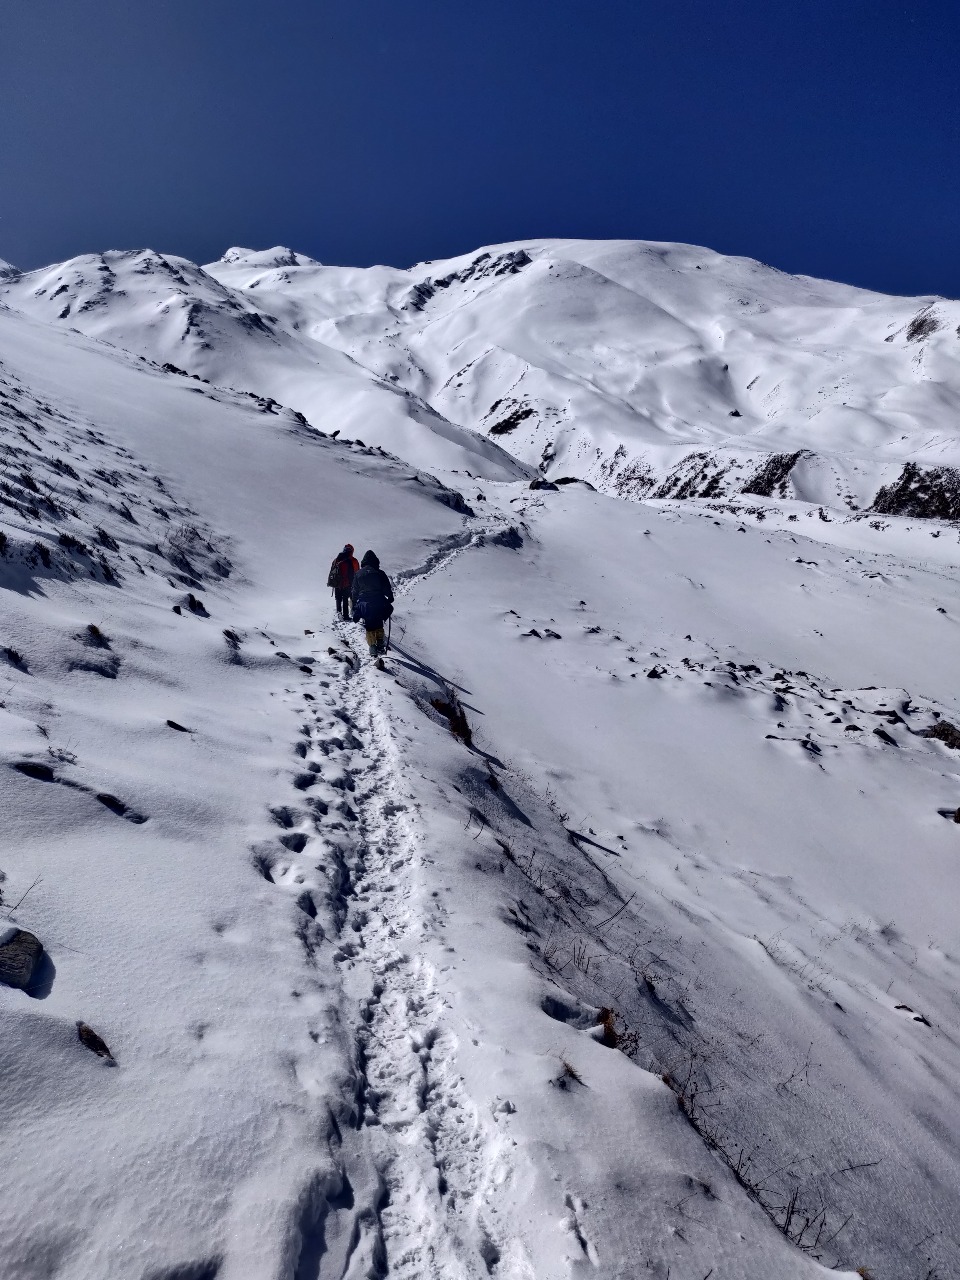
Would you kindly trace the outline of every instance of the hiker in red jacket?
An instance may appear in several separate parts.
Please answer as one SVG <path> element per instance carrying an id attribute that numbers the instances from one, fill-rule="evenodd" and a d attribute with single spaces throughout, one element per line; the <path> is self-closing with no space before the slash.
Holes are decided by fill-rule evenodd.
<path id="1" fill-rule="evenodd" d="M 361 567 L 353 554 L 354 548 L 352 544 L 347 543 L 332 563 L 326 584 L 334 590 L 337 615 L 348 621 L 350 617 L 350 600 L 354 577 Z"/>

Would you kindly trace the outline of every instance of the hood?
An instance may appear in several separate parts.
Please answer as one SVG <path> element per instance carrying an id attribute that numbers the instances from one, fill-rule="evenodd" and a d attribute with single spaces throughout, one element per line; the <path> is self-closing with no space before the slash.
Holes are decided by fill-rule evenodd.
<path id="1" fill-rule="evenodd" d="M 380 563 L 378 558 L 372 550 L 367 550 L 363 556 L 360 564 L 364 567 L 368 567 L 379 568 Z"/>

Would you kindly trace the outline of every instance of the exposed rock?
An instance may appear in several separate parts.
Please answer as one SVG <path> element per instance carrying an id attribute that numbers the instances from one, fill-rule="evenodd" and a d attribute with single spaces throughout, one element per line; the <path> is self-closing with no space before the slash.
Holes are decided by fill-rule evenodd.
<path id="1" fill-rule="evenodd" d="M 0 930 L 0 983 L 26 991 L 31 985 L 43 951 L 42 944 L 33 934 L 18 928 Z"/>
<path id="2" fill-rule="evenodd" d="M 939 467 L 923 469 L 909 461 L 896 481 L 879 489 L 870 510 L 881 514 L 950 520 L 960 520 L 960 471 L 951 467 Z"/>
<path id="3" fill-rule="evenodd" d="M 936 725 L 918 731 L 918 736 L 939 740 L 952 749 L 960 750 L 960 731 L 949 722 L 941 719 Z"/>
<path id="4" fill-rule="evenodd" d="M 435 500 L 460 514 L 472 517 L 475 513 L 459 491 L 441 487 L 435 495 Z"/>
<path id="5" fill-rule="evenodd" d="M 927 308 L 920 311 L 911 321 L 906 331 L 907 342 L 919 342 L 931 336 L 941 328 L 941 321 Z"/>
<path id="6" fill-rule="evenodd" d="M 776 495 L 782 497 L 786 496 L 786 485 L 791 472 L 805 451 L 799 450 L 792 453 L 780 453 L 771 455 L 764 465 L 757 471 L 742 492 L 769 497 Z"/>
<path id="7" fill-rule="evenodd" d="M 499 420 L 488 428 L 488 434 L 495 436 L 505 435 L 516 429 L 524 421 L 535 416 L 535 410 L 528 406 L 520 406 Z"/>
<path id="8" fill-rule="evenodd" d="M 455 285 L 496 277 L 516 274 L 533 261 L 524 250 L 507 251 L 493 259 L 488 251 L 479 254 L 467 267 L 437 279 L 428 278 L 413 285 L 401 309 L 419 311 L 440 291 Z"/>
<path id="9" fill-rule="evenodd" d="M 523 538 L 519 530 L 514 526 L 509 526 L 507 529 L 500 531 L 489 538 L 491 545 L 497 545 L 516 550 L 523 546 Z"/>
<path id="10" fill-rule="evenodd" d="M 697 451 L 688 455 L 673 468 L 651 495 L 655 498 L 672 498 L 678 500 L 715 497 L 722 492 L 723 480 L 727 477 L 728 467 L 714 455 L 705 451 Z"/>
<path id="11" fill-rule="evenodd" d="M 79 1040 L 84 1046 L 99 1056 L 111 1062 L 115 1061 L 111 1052 L 106 1044 L 98 1034 L 84 1022 L 78 1021 L 77 1026 Z"/>

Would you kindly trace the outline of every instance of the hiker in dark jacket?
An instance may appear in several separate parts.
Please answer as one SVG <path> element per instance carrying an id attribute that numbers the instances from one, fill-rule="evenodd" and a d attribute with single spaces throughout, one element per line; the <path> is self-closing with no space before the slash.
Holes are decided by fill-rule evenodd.
<path id="1" fill-rule="evenodd" d="M 393 612 L 394 593 L 389 578 L 379 566 L 379 559 L 372 550 L 368 550 L 362 558 L 360 571 L 355 575 L 352 588 L 353 620 L 364 624 L 371 657 L 378 657 L 387 651 L 383 625 Z"/>
<path id="2" fill-rule="evenodd" d="M 353 554 L 355 548 L 348 542 L 332 563 L 326 584 L 334 590 L 337 614 L 346 620 L 350 620 L 350 597 L 354 578 L 360 567 Z"/>

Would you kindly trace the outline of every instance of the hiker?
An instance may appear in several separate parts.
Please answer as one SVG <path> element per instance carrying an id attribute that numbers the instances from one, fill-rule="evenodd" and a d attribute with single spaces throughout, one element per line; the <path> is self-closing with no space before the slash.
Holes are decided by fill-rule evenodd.
<path id="1" fill-rule="evenodd" d="M 384 633 L 384 624 L 393 612 L 394 593 L 389 579 L 380 566 L 379 559 L 372 550 L 367 550 L 362 558 L 360 570 L 354 579 L 352 588 L 353 620 L 364 624 L 371 657 L 378 657 L 386 652 L 386 641 Z"/>
<path id="2" fill-rule="evenodd" d="M 352 544 L 347 543 L 331 564 L 327 585 L 334 590 L 337 616 L 350 621 L 350 602 L 351 590 L 355 576 L 361 568 L 353 554 L 354 548 Z"/>

